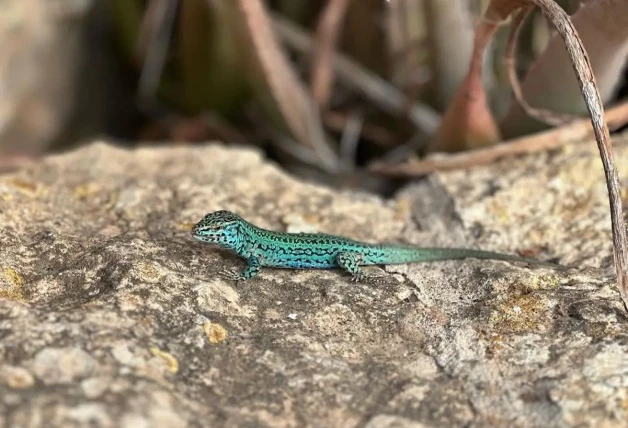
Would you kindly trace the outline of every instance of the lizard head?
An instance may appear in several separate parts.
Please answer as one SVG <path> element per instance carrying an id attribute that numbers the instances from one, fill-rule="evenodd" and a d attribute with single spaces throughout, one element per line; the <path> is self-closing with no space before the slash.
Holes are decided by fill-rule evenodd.
<path id="1" fill-rule="evenodd" d="M 206 214 L 193 228 L 192 233 L 193 237 L 201 241 L 214 244 L 229 248 L 236 248 L 239 238 L 240 225 L 243 221 L 241 217 L 234 213 L 222 210 Z"/>

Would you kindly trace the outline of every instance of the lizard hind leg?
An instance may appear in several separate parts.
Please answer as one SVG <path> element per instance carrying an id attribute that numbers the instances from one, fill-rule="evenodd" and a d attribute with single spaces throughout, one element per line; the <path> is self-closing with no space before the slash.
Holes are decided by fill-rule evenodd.
<path id="1" fill-rule="evenodd" d="M 351 279 L 353 282 L 380 283 L 384 281 L 384 277 L 367 275 L 363 271 L 360 266 L 363 260 L 361 254 L 353 252 L 339 252 L 336 257 L 336 262 L 340 268 L 352 275 Z"/>

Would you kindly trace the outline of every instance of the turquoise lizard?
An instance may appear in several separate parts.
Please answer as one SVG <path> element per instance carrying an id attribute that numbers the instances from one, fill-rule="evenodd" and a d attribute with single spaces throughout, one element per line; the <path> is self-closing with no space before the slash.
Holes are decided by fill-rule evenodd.
<path id="1" fill-rule="evenodd" d="M 386 244 L 369 244 L 338 236 L 319 233 L 311 234 L 274 232 L 257 227 L 234 213 L 227 211 L 218 211 L 208 214 L 193 227 L 192 236 L 202 242 L 215 244 L 234 252 L 247 261 L 248 266 L 243 272 L 231 271 L 222 272 L 222 276 L 235 280 L 247 280 L 255 277 L 263 267 L 302 269 L 325 269 L 340 268 L 352 274 L 352 281 L 369 282 L 381 282 L 383 276 L 369 276 L 362 271 L 361 266 L 368 265 L 398 264 L 427 261 L 463 259 L 468 258 L 500 260 L 551 266 L 558 269 L 562 266 L 522 257 L 499 253 L 471 249 L 451 248 L 424 248 L 404 245 Z"/>

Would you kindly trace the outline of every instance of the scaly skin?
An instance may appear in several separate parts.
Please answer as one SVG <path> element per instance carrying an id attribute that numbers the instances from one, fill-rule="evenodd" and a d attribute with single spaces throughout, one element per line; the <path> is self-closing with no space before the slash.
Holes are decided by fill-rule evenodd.
<path id="1" fill-rule="evenodd" d="M 200 241 L 218 245 L 234 252 L 248 262 L 248 266 L 243 272 L 223 271 L 223 276 L 236 280 L 246 280 L 255 277 L 263 267 L 302 269 L 325 269 L 340 268 L 350 273 L 353 281 L 372 282 L 380 282 L 383 277 L 367 276 L 359 266 L 371 265 L 398 264 L 427 261 L 463 259 L 468 258 L 500 260 L 526 263 L 556 267 L 560 266 L 531 259 L 500 253 L 468 249 L 450 248 L 426 248 L 389 244 L 369 244 L 338 236 L 319 233 L 315 234 L 274 232 L 260 228 L 246 221 L 236 214 L 228 211 L 218 211 L 208 214 L 193 227 L 192 235 Z"/>

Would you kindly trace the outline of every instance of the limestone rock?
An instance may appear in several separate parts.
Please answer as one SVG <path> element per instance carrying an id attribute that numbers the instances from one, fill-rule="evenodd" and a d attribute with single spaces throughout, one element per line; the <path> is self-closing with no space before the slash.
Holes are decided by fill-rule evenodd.
<path id="1" fill-rule="evenodd" d="M 433 426 L 620 426 L 628 424 L 628 322 L 614 280 L 607 196 L 595 144 L 576 144 L 556 152 L 525 157 L 467 171 L 438 174 L 402 190 L 392 201 L 359 192 L 338 192 L 289 177 L 254 151 L 223 146 L 152 148 L 128 151 L 97 143 L 0 178 L 0 416 L 0 426 L 323 426 L 410 427 Z M 465 260 L 385 267 L 390 281 L 380 286 L 353 284 L 339 271 L 264 270 L 256 280 L 238 284 L 218 278 L 220 270 L 245 265 L 232 255 L 191 240 L 189 230 L 207 211 L 230 209 L 262 227 L 285 231 L 303 227 L 369 241 L 402 241 L 427 246 L 465 246 L 512 253 L 518 252 L 577 266 L 565 272 L 492 261 Z M 624 182 L 628 176 L 628 152 L 625 139 L 615 138 L 617 163 Z"/>

